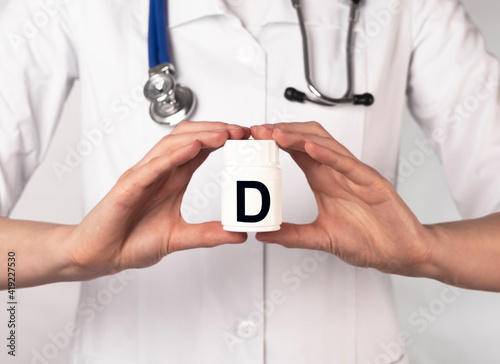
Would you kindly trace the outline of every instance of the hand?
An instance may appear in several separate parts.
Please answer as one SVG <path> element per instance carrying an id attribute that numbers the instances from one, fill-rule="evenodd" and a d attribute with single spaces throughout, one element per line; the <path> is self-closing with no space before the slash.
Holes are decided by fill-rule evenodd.
<path id="1" fill-rule="evenodd" d="M 430 250 L 428 246 L 430 233 L 418 220 L 398 195 L 391 183 L 380 175 L 377 171 L 356 159 L 347 149 L 338 142 L 319 124 L 315 122 L 306 123 L 284 123 L 251 127 L 252 136 L 256 139 L 274 139 L 282 149 L 288 152 L 305 174 L 317 201 L 319 214 L 317 218 L 312 224 L 300 225 L 283 223 L 280 231 L 257 234 L 257 239 L 265 242 L 276 243 L 291 248 L 301 248 L 321 250 L 333 253 L 348 263 L 362 267 L 372 267 L 384 272 L 412 275 L 427 261 Z"/>
<path id="2" fill-rule="evenodd" d="M 229 139 L 244 139 L 249 137 L 251 131 L 247 128 L 215 122 L 183 122 L 174 129 L 171 134 L 165 137 L 138 163 L 122 175 L 114 187 L 104 198 L 72 232 L 68 250 L 70 258 L 79 269 L 79 279 L 89 279 L 118 272 L 124 269 L 146 267 L 157 263 L 165 256 L 176 251 L 201 247 L 211 247 L 222 244 L 233 243 L 243 243 L 246 239 L 246 234 L 223 231 L 220 222 L 210 222 L 194 225 L 186 223 L 180 213 L 182 198 L 194 171 L 203 163 L 211 152 L 220 147 Z"/>

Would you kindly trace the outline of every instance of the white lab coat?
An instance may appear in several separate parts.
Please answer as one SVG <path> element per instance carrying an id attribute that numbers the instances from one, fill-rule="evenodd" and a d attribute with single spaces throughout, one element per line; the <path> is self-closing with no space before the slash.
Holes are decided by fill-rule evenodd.
<path id="1" fill-rule="evenodd" d="M 432 143 L 443 163 L 452 193 L 463 217 L 480 216 L 500 209 L 500 152 L 499 63 L 485 51 L 483 40 L 457 0 L 367 0 L 355 29 L 355 92 L 372 92 L 377 100 L 372 107 L 348 106 L 333 108 L 287 102 L 282 96 L 285 86 L 305 89 L 300 35 L 295 12 L 288 0 L 275 0 L 260 31 L 254 37 L 216 0 L 170 0 L 170 37 L 179 81 L 190 86 L 198 95 L 198 106 L 191 120 L 220 120 L 249 126 L 266 122 L 318 120 L 354 154 L 396 183 L 401 117 L 405 98 L 429 138 L 415 148 L 413 168 Z M 180 252 L 167 257 L 156 266 L 83 283 L 72 360 L 74 364 L 241 363 L 357 363 L 362 364 L 395 362 L 401 355 L 404 340 L 400 338 L 388 277 L 373 270 L 353 268 L 331 255 L 258 243 L 251 235 L 245 244 Z M 35 0 L 13 0 L 0 19 L 0 214 L 7 215 L 47 149 L 64 102 L 74 80 L 81 81 L 83 113 L 81 141 L 51 166 L 62 180 L 75 168 L 83 168 L 85 214 L 103 197 L 124 171 L 140 159 L 171 128 L 154 124 L 148 116 L 148 105 L 141 95 L 147 72 L 148 0 L 54 0 L 45 5 Z M 345 90 L 345 41 L 349 2 L 343 1 L 305 1 L 315 79 L 321 90 L 336 96 Z M 184 199 L 183 213 L 190 223 L 220 219 L 218 172 L 222 169 L 221 153 L 216 151 L 196 173 Z M 284 221 L 302 223 L 313 221 L 318 210 L 303 174 L 286 154 L 282 152 Z M 400 166 L 406 174 L 411 166 Z"/>

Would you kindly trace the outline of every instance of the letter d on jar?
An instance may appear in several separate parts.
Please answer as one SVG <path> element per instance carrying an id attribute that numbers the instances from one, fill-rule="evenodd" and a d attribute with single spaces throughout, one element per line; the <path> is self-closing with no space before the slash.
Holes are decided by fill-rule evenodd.
<path id="1" fill-rule="evenodd" d="M 230 168 L 234 171 L 236 165 L 238 173 L 227 173 L 230 179 L 222 188 L 222 220 L 223 228 L 228 231 L 245 232 L 259 232 L 279 230 L 282 222 L 282 204 L 281 185 L 282 175 L 279 166 L 279 149 L 274 140 L 227 140 L 224 149 L 224 163 L 226 169 Z"/>

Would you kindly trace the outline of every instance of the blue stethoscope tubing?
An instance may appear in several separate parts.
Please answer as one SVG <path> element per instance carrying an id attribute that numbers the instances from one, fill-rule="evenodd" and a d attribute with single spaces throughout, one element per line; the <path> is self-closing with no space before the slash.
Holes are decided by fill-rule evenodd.
<path id="1" fill-rule="evenodd" d="M 150 114 L 153 120 L 160 124 L 173 126 L 189 118 L 196 106 L 196 98 L 191 89 L 184 85 L 177 83 L 175 77 L 175 69 L 171 61 L 171 55 L 168 34 L 168 0 L 150 0 L 150 7 L 148 37 L 149 75 L 149 79 L 144 88 L 144 95 L 151 102 L 150 109 Z"/>
<path id="2" fill-rule="evenodd" d="M 149 30 L 148 39 L 149 67 L 153 68 L 163 63 L 171 63 L 171 56 L 167 33 L 168 25 L 168 0 L 150 0 Z"/>

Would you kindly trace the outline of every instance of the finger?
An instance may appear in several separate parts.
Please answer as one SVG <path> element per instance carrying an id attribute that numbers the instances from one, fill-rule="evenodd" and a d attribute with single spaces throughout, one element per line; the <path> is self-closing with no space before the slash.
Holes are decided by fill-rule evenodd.
<path id="1" fill-rule="evenodd" d="M 186 144 L 191 141 L 197 139 L 202 142 L 202 148 L 214 148 L 214 146 L 209 143 L 205 145 L 206 140 L 214 142 L 217 144 L 217 136 L 209 133 L 225 134 L 229 135 L 223 140 L 232 139 L 238 140 L 241 139 L 248 139 L 251 133 L 249 128 L 231 124 L 227 124 L 219 122 L 184 122 L 187 126 L 183 129 L 187 131 L 183 133 L 171 133 L 160 140 L 137 165 L 140 166 L 155 157 Z M 207 129 L 211 127 L 216 129 Z M 217 148 L 221 146 L 220 144 Z"/>
<path id="2" fill-rule="evenodd" d="M 263 124 L 265 125 L 251 126 L 250 131 L 251 129 L 251 135 L 254 139 L 261 140 L 270 140 L 274 139 L 272 137 L 274 126 L 273 124 Z"/>
<path id="3" fill-rule="evenodd" d="M 251 131 L 254 138 L 259 139 L 274 139 L 282 149 L 288 152 L 299 166 L 305 173 L 314 165 L 316 164 L 307 154 L 305 150 L 305 144 L 309 141 L 313 141 L 320 145 L 329 147 L 347 155 L 352 156 L 352 153 L 346 148 L 329 135 L 327 137 L 310 134 L 306 134 L 288 131 L 277 128 L 275 126 L 266 124 L 267 125 L 253 126 L 251 127 Z"/>
<path id="4" fill-rule="evenodd" d="M 222 146 L 228 138 L 224 138 L 226 139 L 219 140 L 216 145 L 211 145 L 212 148 L 207 147 L 204 145 L 198 155 L 180 167 L 177 173 L 178 175 L 177 181 L 182 185 L 187 185 L 189 182 L 193 174 L 199 167 L 208 157 L 212 152 Z M 248 139 L 250 135 L 250 128 L 241 128 L 244 130 L 243 139 Z M 227 130 L 223 130 L 219 131 L 205 132 L 206 133 L 219 133 Z M 178 134 L 179 137 L 184 134 Z"/>
<path id="5" fill-rule="evenodd" d="M 285 147 L 281 145 L 279 141 L 275 140 L 280 147 L 290 155 L 297 165 L 301 168 L 303 172 L 307 174 L 307 172 L 313 165 L 320 164 L 310 157 L 304 150 L 302 151 L 290 149 Z M 251 129 L 252 135 L 255 139 L 260 140 L 266 140 L 273 139 L 274 134 L 274 125 L 270 124 L 264 124 L 266 125 L 252 126 Z"/>
<path id="6" fill-rule="evenodd" d="M 203 148 L 197 156 L 183 166 L 182 167 L 187 173 L 189 180 L 191 176 L 208 157 L 212 152 L 219 148 L 223 146 L 228 139 L 231 139 L 231 137 L 225 139 L 220 141 L 220 142 L 216 147 L 208 148 Z M 250 128 L 244 128 L 244 133 L 242 139 L 248 139 L 250 135 Z"/>
<path id="7" fill-rule="evenodd" d="M 239 244 L 245 242 L 247 239 L 247 234 L 245 233 L 224 231 L 221 222 L 214 221 L 200 224 L 189 224 L 185 222 L 180 223 L 180 226 L 175 231 L 173 242 L 171 242 L 173 251 L 177 251 L 203 247 L 213 247 L 224 244 Z"/>
<path id="8" fill-rule="evenodd" d="M 187 162 L 183 165 L 178 168 L 179 176 L 183 176 L 183 183 L 187 184 L 190 180 L 195 171 L 204 163 L 210 154 L 214 150 L 201 150 L 200 153 L 191 160 Z"/>
<path id="9" fill-rule="evenodd" d="M 171 151 L 179 148 L 190 143 L 195 140 L 200 141 L 202 149 L 216 149 L 222 146 L 226 140 L 230 138 L 230 133 L 224 129 L 217 130 L 205 131 L 172 135 L 168 135 L 155 145 L 135 167 L 139 167 L 147 163 L 154 158 L 168 153 Z"/>
<path id="10" fill-rule="evenodd" d="M 268 124 L 268 128 L 285 130 L 291 132 L 299 133 L 304 134 L 310 134 L 327 137 L 332 137 L 321 124 L 315 121 L 310 121 L 308 122 L 297 122 L 281 123 L 277 123 L 273 125 Z"/>
<path id="11" fill-rule="evenodd" d="M 273 129 L 273 139 L 284 149 L 289 149 L 298 151 L 305 152 L 305 144 L 309 141 L 315 142 L 317 144 L 322 146 L 327 147 L 339 153 L 344 154 L 350 156 L 354 155 L 345 147 L 340 143 L 330 136 L 326 137 L 312 134 L 307 134 L 292 132 L 280 129 Z"/>
<path id="12" fill-rule="evenodd" d="M 344 155 L 328 148 L 319 145 L 313 142 L 307 142 L 305 146 L 306 152 L 317 161 L 326 165 L 327 165 L 356 184 L 363 186 L 369 186 L 379 180 L 383 181 L 384 180 L 377 171 L 353 157 Z"/>
<path id="13" fill-rule="evenodd" d="M 186 133 L 190 133 L 202 131 L 206 131 L 220 129 L 226 129 L 229 124 L 222 122 L 207 122 L 195 121 L 197 122 L 191 121 L 183 121 L 177 125 L 172 131 L 170 135 Z"/>
<path id="14" fill-rule="evenodd" d="M 288 248 L 300 248 L 318 250 L 330 251 L 330 246 L 328 238 L 315 224 L 295 225 L 297 224 L 282 223 L 280 231 L 266 232 L 260 232 L 256 234 L 256 239 L 263 242 L 278 244 Z"/>
<path id="15" fill-rule="evenodd" d="M 120 179 L 117 185 L 120 187 L 120 191 L 124 192 L 132 196 L 140 196 L 143 189 L 149 186 L 174 168 L 183 164 L 191 160 L 198 155 L 201 149 L 201 142 L 197 140 L 168 153 L 152 159 L 148 162 L 138 168 L 127 171 Z"/>
<path id="16" fill-rule="evenodd" d="M 245 139 L 245 140 L 250 138 L 251 134 L 251 132 L 250 128 L 247 127 L 243 127 L 244 131 L 244 136 L 240 139 Z M 238 139 L 236 138 L 231 138 L 234 139 Z"/>
<path id="17" fill-rule="evenodd" d="M 242 139 L 247 131 L 248 133 L 248 128 L 233 124 L 229 124 L 221 122 L 203 122 L 183 121 L 175 127 L 170 134 L 171 135 L 181 134 L 186 133 L 192 133 L 205 131 L 216 130 L 220 129 L 229 131 L 231 136 L 229 137 L 232 139 Z"/>

